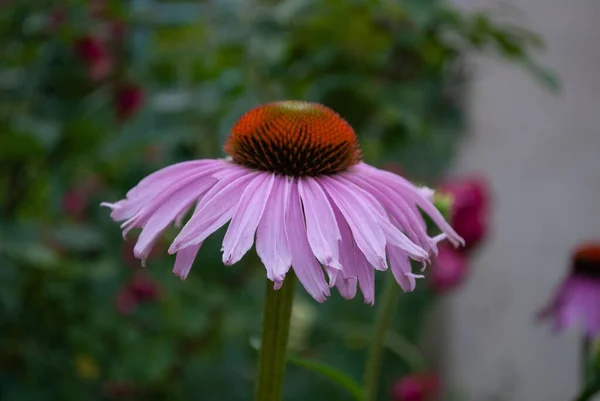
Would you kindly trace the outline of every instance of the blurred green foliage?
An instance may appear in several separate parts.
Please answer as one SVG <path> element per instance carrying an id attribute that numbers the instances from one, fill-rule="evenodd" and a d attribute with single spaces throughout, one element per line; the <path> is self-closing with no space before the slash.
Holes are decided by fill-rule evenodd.
<path id="1" fill-rule="evenodd" d="M 170 231 L 145 270 L 131 256 L 132 241 L 124 242 L 118 228 L 98 206 L 101 200 L 117 201 L 146 174 L 168 164 L 191 158 L 221 156 L 221 145 L 232 123 L 252 106 L 274 99 L 300 99 L 321 102 L 341 113 L 358 132 L 369 163 L 397 162 L 413 178 L 432 182 L 448 165 L 464 125 L 462 105 L 468 75 L 463 58 L 470 50 L 493 52 L 522 65 L 550 85 L 553 77 L 534 63 L 531 53 L 542 45 L 538 37 L 518 27 L 497 25 L 484 14 L 466 14 L 445 3 L 429 0 L 287 0 L 277 1 L 221 0 L 184 3 L 143 0 L 7 0 L 0 2 L 0 398 L 4 400 L 157 399 L 250 400 L 257 352 L 250 346 L 259 333 L 263 275 L 255 255 L 228 269 L 221 265 L 219 235 L 206 241 L 188 281 L 182 282 L 170 273 L 173 261 L 163 250 L 176 231 Z M 358 380 L 362 376 L 364 354 L 374 310 L 359 299 L 344 302 L 337 294 L 320 306 L 299 291 L 295 312 L 292 342 L 295 354 L 324 361 Z M 415 353 L 428 307 L 436 300 L 423 283 L 415 294 L 403 296 L 383 370 L 381 400 L 387 399 L 392 381 L 415 368 Z M 287 377 L 285 400 L 350 400 L 344 389 L 318 375 L 291 364 Z"/>

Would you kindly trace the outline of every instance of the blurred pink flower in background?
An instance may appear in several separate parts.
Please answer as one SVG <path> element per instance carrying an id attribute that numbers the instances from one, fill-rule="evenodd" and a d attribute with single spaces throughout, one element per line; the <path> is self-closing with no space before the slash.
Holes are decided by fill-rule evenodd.
<path id="1" fill-rule="evenodd" d="M 130 314 L 137 308 L 140 303 L 158 300 L 160 296 L 160 289 L 157 282 L 150 277 L 144 270 L 138 269 L 134 274 L 132 278 L 118 293 L 116 299 L 116 308 L 118 312 L 124 315 Z"/>
<path id="2" fill-rule="evenodd" d="M 433 373 L 418 373 L 403 377 L 394 384 L 392 391 L 392 401 L 431 401 L 436 397 L 439 391 L 439 379 L 437 375 Z"/>
<path id="3" fill-rule="evenodd" d="M 454 289 L 464 281 L 468 273 L 468 261 L 467 254 L 461 250 L 450 247 L 443 243 L 441 243 L 438 249 L 438 256 L 433 259 L 432 266 L 429 275 L 429 284 L 433 290 L 440 293 Z"/>
<path id="4" fill-rule="evenodd" d="M 465 240 L 466 244 L 465 250 L 477 246 L 487 235 L 488 231 L 489 209 L 490 198 L 489 191 L 485 179 L 478 177 L 449 181 L 442 184 L 439 188 L 439 192 L 452 196 L 453 200 L 450 221 L 457 232 Z"/>
<path id="5" fill-rule="evenodd" d="M 87 35 L 75 42 L 75 51 L 78 56 L 86 65 L 89 77 L 93 80 L 101 80 L 107 77 L 112 72 L 114 65 L 113 59 L 110 53 L 107 45 L 101 38 L 89 35 Z"/>
<path id="6" fill-rule="evenodd" d="M 119 122 L 123 122 L 134 116 L 141 107 L 144 101 L 144 93 L 143 88 L 136 84 L 129 83 L 118 84 L 115 94 L 115 99 L 114 99 L 117 118 Z"/>
<path id="7" fill-rule="evenodd" d="M 591 339 L 600 337 L 600 243 L 590 244 L 579 246 L 573 254 L 571 272 L 560 285 L 554 297 L 550 302 L 548 306 L 538 313 L 538 318 L 542 320 L 552 320 L 555 331 L 563 331 L 576 325 L 581 325 L 586 335 Z"/>
<path id="8" fill-rule="evenodd" d="M 91 199 L 102 190 L 104 184 L 100 177 L 94 175 L 90 175 L 79 181 L 64 193 L 61 202 L 61 208 L 63 213 L 75 220 L 81 220 L 85 217 L 85 213 L 89 208 Z"/>

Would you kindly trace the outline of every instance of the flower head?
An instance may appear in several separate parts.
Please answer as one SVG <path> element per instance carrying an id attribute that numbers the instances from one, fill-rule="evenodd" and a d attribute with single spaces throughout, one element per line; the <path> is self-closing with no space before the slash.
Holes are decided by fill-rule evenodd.
<path id="1" fill-rule="evenodd" d="M 410 259 L 426 264 L 437 251 L 437 243 L 445 237 L 458 246 L 463 240 L 450 226 L 431 202 L 429 191 L 423 191 L 401 177 L 363 163 L 355 132 L 339 115 L 322 105 L 298 101 L 281 101 L 267 104 L 250 110 L 233 127 L 224 148 L 230 157 L 223 160 L 201 160 L 184 162 L 167 167 L 145 178 L 119 202 L 102 204 L 112 209 L 111 217 L 122 223 L 124 235 L 134 227 L 143 228 L 134 249 L 134 255 L 144 261 L 158 238 L 170 223 L 181 224 L 190 208 L 193 212 L 169 248 L 169 253 L 176 253 L 174 273 L 183 278 L 187 276 L 199 249 L 207 237 L 229 222 L 222 246 L 224 264 L 231 265 L 240 260 L 256 241 L 256 250 L 266 269 L 267 276 L 279 289 L 290 267 L 312 297 L 322 303 L 330 294 L 330 288 L 336 286 L 344 298 L 353 298 L 360 287 L 366 303 L 374 303 L 374 270 L 390 270 L 404 291 L 414 290 L 416 275 L 411 272 Z M 428 214 L 444 233 L 434 238 L 429 237 L 420 210 Z"/>
<path id="2" fill-rule="evenodd" d="M 437 393 L 439 389 L 439 381 L 437 375 L 430 373 L 423 373 L 419 374 L 415 374 L 404 377 L 396 382 L 392 390 L 392 401 L 424 401 L 431 400 Z"/>
<path id="3" fill-rule="evenodd" d="M 572 260 L 572 271 L 561 284 L 549 305 L 538 314 L 540 318 L 553 320 L 555 329 L 561 331 L 578 324 L 582 325 L 587 336 L 591 338 L 600 337 L 600 243 L 582 245 L 575 250 Z"/>

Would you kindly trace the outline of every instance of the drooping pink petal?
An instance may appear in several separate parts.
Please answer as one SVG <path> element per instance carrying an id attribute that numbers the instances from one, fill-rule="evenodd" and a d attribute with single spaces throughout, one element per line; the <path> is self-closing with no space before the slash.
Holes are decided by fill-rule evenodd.
<path id="1" fill-rule="evenodd" d="M 337 207 L 334 205 L 333 209 L 340 232 L 341 237 L 340 248 L 340 263 L 342 264 L 341 279 L 338 278 L 336 285 L 342 297 L 346 299 L 352 299 L 356 294 L 358 282 L 362 286 L 366 285 L 367 293 L 363 292 L 365 298 L 365 302 L 372 304 L 374 292 L 374 283 L 373 279 L 369 284 L 369 276 L 364 268 L 373 271 L 373 267 L 369 266 L 353 239 L 351 231 L 345 219 Z M 373 291 L 368 291 L 371 287 Z"/>
<path id="2" fill-rule="evenodd" d="M 267 271 L 267 277 L 274 282 L 283 282 L 285 275 L 291 266 L 292 258 L 290 246 L 288 242 L 287 235 L 285 231 L 286 223 L 285 219 L 290 189 L 289 181 L 287 177 L 276 176 L 267 205 L 264 212 L 257 229 L 256 240 L 256 250 Z"/>
<path id="3" fill-rule="evenodd" d="M 286 231 L 289 242 L 291 246 L 292 256 L 292 264 L 294 272 L 309 294 L 318 302 L 324 302 L 330 293 L 323 271 L 317 260 L 314 256 L 308 242 L 306 228 L 302 211 L 301 201 L 297 186 L 297 181 L 294 181 L 291 186 L 287 216 L 286 221 Z"/>
<path id="4" fill-rule="evenodd" d="M 135 256 L 141 259 L 143 263 L 156 240 L 172 221 L 174 221 L 181 212 L 186 210 L 215 183 L 215 179 L 202 173 L 199 177 L 193 176 L 183 180 L 162 194 L 158 196 L 145 213 L 142 231 L 134 248 L 134 252 Z"/>
<path id="5" fill-rule="evenodd" d="M 198 204 L 194 213 L 187 223 L 173 242 L 169 249 L 169 253 L 175 253 L 178 249 L 187 247 L 202 242 L 211 234 L 230 220 L 246 186 L 258 173 L 245 170 L 233 172 L 225 178 L 222 179 L 210 189 Z"/>
<path id="6" fill-rule="evenodd" d="M 251 180 L 246 187 L 238 203 L 223 241 L 223 264 L 230 265 L 239 261 L 252 246 L 254 241 L 254 237 L 257 227 L 262 216 L 274 182 L 274 174 L 265 173 L 261 173 Z"/>
<path id="7" fill-rule="evenodd" d="M 431 241 L 427 234 L 425 225 L 420 215 L 415 207 L 411 208 L 402 197 L 388 187 L 374 180 L 367 180 L 364 176 L 357 174 L 348 174 L 347 178 L 359 186 L 373 195 L 382 205 L 390 215 L 394 217 L 398 222 L 398 226 L 404 230 L 412 241 L 425 246 Z"/>
<path id="8" fill-rule="evenodd" d="M 593 339 L 600 336 L 600 300 L 600 279 L 593 277 L 589 277 L 573 274 L 564 281 L 558 290 L 555 301 L 554 299 L 550 307 L 546 309 L 546 317 L 554 317 L 555 330 L 562 331 L 575 326 L 581 325 L 586 335 Z"/>
<path id="9" fill-rule="evenodd" d="M 456 232 L 445 220 L 441 213 L 437 209 L 413 184 L 401 177 L 385 171 L 380 170 L 361 162 L 352 168 L 353 170 L 366 175 L 371 178 L 386 185 L 394 190 L 408 202 L 413 202 L 427 214 L 440 229 L 448 235 L 448 239 L 456 246 L 460 245 L 464 245 L 464 241 Z"/>
<path id="10" fill-rule="evenodd" d="M 204 172 L 208 175 L 219 166 L 220 161 L 205 161 L 184 162 L 161 169 L 140 181 L 134 188 L 127 192 L 125 199 L 114 203 L 103 202 L 100 206 L 105 206 L 111 208 L 111 218 L 116 221 L 120 221 L 129 219 L 133 217 L 152 201 L 156 197 L 177 183 L 186 178 Z"/>
<path id="11" fill-rule="evenodd" d="M 167 212 L 173 207 L 185 208 L 198 199 L 215 180 L 210 176 L 219 166 L 213 166 L 205 169 L 194 169 L 194 174 L 187 175 L 161 192 L 157 192 L 151 196 L 147 196 L 142 198 L 137 198 L 132 202 L 128 199 L 116 203 L 123 203 L 122 210 L 132 210 L 132 203 L 136 207 L 140 206 L 138 211 L 131 217 L 121 224 L 124 239 L 131 229 L 137 227 L 145 227 L 151 217 L 156 223 L 159 219 L 162 223 L 164 217 L 168 218 L 166 225 L 176 217 Z M 168 206 L 164 208 L 164 202 L 169 202 Z M 138 246 L 138 253 L 141 246 L 146 247 L 147 244 Z M 183 204 L 180 200 L 180 197 L 184 199 Z M 145 236 L 149 234 L 151 230 L 145 233 Z M 160 209 L 160 213 L 156 211 Z"/>
<path id="12" fill-rule="evenodd" d="M 388 252 L 392 273 L 396 281 L 400 286 L 404 292 L 410 292 L 414 290 L 416 285 L 416 278 L 421 276 L 414 275 L 411 270 L 411 263 L 409 257 L 401 249 L 394 246 L 388 246 Z"/>
<path id="13" fill-rule="evenodd" d="M 319 178 L 320 183 L 330 196 L 333 201 L 339 209 L 349 226 L 355 240 L 359 248 L 364 254 L 366 258 L 373 267 L 380 270 L 388 269 L 385 254 L 386 239 L 384 233 L 378 223 L 377 214 L 364 204 L 364 200 L 357 196 L 355 192 L 349 190 L 343 185 L 328 177 Z"/>
<path id="14" fill-rule="evenodd" d="M 182 249 L 177 252 L 174 266 L 173 273 L 178 276 L 184 281 L 187 277 L 194 261 L 200 248 L 203 243 L 200 243 L 186 248 Z"/>
<path id="15" fill-rule="evenodd" d="M 306 177 L 298 180 L 298 188 L 302 203 L 306 222 L 308 241 L 315 256 L 321 264 L 329 268 L 338 269 L 342 269 L 339 260 L 339 246 L 340 234 L 333 211 L 325 193 L 316 180 L 310 177 Z"/>
<path id="16" fill-rule="evenodd" d="M 138 196 L 146 190 L 151 189 L 158 192 L 163 188 L 168 186 L 178 181 L 181 175 L 186 175 L 191 173 L 195 173 L 196 168 L 204 168 L 223 163 L 221 160 L 193 160 L 174 164 L 161 169 L 151 174 L 144 178 L 134 187 L 126 193 L 126 197 L 130 198 Z"/>
<path id="17" fill-rule="evenodd" d="M 413 242 L 393 224 L 388 219 L 386 211 L 373 195 L 354 184 L 343 176 L 331 179 L 338 182 L 353 192 L 358 197 L 375 212 L 379 226 L 381 227 L 386 237 L 387 242 L 402 249 L 410 255 L 414 260 L 424 260 L 428 258 L 427 252 L 422 248 Z"/>

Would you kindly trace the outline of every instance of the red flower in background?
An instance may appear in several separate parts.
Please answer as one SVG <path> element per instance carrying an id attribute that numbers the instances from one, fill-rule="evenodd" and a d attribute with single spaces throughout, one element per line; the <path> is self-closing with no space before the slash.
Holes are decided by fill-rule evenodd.
<path id="1" fill-rule="evenodd" d="M 157 282 L 148 276 L 144 270 L 139 269 L 133 276 L 131 280 L 118 292 L 116 299 L 116 308 L 118 312 L 124 315 L 131 314 L 142 302 L 148 302 L 157 300 L 160 296 L 160 289 Z"/>
<path id="2" fill-rule="evenodd" d="M 113 59 L 109 51 L 107 44 L 101 39 L 94 36 L 88 35 L 78 40 L 75 44 L 75 51 L 79 58 L 85 63 L 88 70 L 89 77 L 93 80 L 101 80 L 107 77 L 112 72 L 114 64 Z"/>
<path id="3" fill-rule="evenodd" d="M 392 401 L 430 401 L 439 393 L 439 380 L 437 375 L 432 373 L 421 373 L 407 376 L 402 378 L 396 382 L 392 390 Z"/>
<path id="4" fill-rule="evenodd" d="M 140 86 L 132 83 L 125 83 L 117 86 L 114 99 L 116 111 L 116 115 L 119 122 L 123 122 L 127 120 L 137 113 L 137 112 L 141 107 L 144 101 L 144 91 Z"/>
<path id="5" fill-rule="evenodd" d="M 462 236 L 466 243 L 466 250 L 476 247 L 486 236 L 488 232 L 488 219 L 490 198 L 487 186 L 484 180 L 480 178 L 470 178 L 461 180 L 447 182 L 440 186 L 439 191 L 452 196 L 453 200 L 450 222 L 460 236 Z"/>
<path id="6" fill-rule="evenodd" d="M 438 293 L 445 292 L 453 289 L 460 285 L 467 277 L 468 269 L 468 262 L 467 255 L 459 250 L 442 242 L 438 247 L 439 254 L 432 262 L 432 266 L 428 277 L 431 288 Z"/>

